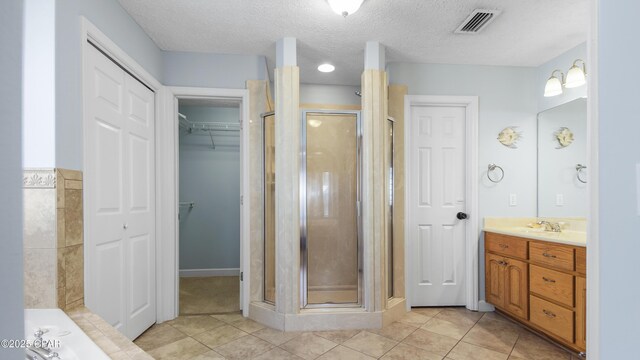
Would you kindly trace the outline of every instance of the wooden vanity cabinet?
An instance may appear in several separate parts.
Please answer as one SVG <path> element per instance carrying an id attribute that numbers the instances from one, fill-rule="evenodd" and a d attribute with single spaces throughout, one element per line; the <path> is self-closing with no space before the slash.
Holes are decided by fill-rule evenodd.
<path id="1" fill-rule="evenodd" d="M 501 312 L 535 330 L 544 334 L 566 346 L 582 353 L 586 350 L 586 248 L 578 247 L 500 234 L 485 232 L 485 267 L 486 301 L 492 304 Z"/>
<path id="2" fill-rule="evenodd" d="M 576 334 L 575 344 L 581 351 L 585 351 L 586 347 L 586 295 L 586 278 L 580 276 L 576 278 L 576 316 L 575 323 L 576 321 L 575 330 Z"/>
<path id="3" fill-rule="evenodd" d="M 516 316 L 527 319 L 529 298 L 528 290 L 528 264 L 521 260 L 526 260 L 528 252 L 527 243 L 518 238 L 499 234 L 491 233 L 485 236 L 486 260 L 486 292 L 487 302 Z"/>

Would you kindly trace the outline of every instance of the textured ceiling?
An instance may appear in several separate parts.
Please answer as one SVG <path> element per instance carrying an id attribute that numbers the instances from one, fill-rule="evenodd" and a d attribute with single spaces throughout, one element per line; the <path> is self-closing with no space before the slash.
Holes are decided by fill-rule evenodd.
<path id="1" fill-rule="evenodd" d="M 270 70 L 275 62 L 275 41 L 285 35 L 298 38 L 298 64 L 301 70 L 301 83 L 358 85 L 363 67 L 364 45 L 367 40 L 378 40 L 387 47 L 387 62 L 404 62 L 528 66 L 537 66 L 586 40 L 589 20 L 589 0 L 365 0 L 360 10 L 346 19 L 333 13 L 325 0 L 118 0 L 162 50 L 236 54 L 266 55 Z M 478 35 L 456 35 L 452 32 L 476 8 L 500 9 L 503 13 Z M 330 62 L 336 66 L 335 72 L 327 74 L 320 73 L 315 69 L 321 62 Z"/>

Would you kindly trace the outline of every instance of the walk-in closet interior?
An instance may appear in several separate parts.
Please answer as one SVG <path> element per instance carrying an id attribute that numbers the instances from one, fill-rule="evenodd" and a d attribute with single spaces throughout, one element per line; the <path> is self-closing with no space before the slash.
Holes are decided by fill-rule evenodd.
<path id="1" fill-rule="evenodd" d="M 179 244 L 180 294 L 179 298 L 180 314 L 209 314 L 235 312 L 240 310 L 239 292 L 240 242 L 240 114 L 239 103 L 224 100 L 202 99 L 179 99 Z"/>

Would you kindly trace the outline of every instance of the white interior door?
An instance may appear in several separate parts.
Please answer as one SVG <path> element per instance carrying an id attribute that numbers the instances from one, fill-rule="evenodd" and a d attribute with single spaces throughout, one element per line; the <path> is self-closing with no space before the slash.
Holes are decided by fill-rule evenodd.
<path id="1" fill-rule="evenodd" d="M 85 56 L 84 88 L 85 94 L 85 186 L 87 231 L 85 245 L 87 249 L 87 306 L 128 337 L 133 340 L 156 321 L 155 260 L 155 219 L 154 138 L 154 93 L 89 44 Z"/>
<path id="2" fill-rule="evenodd" d="M 464 107 L 450 106 L 412 106 L 410 110 L 409 165 L 407 172 L 409 179 L 408 215 L 409 227 L 408 231 L 410 299 L 412 306 L 441 306 L 464 305 L 466 300 L 465 275 L 466 221 L 457 219 L 457 213 L 465 213 L 465 175 L 466 111 Z"/>

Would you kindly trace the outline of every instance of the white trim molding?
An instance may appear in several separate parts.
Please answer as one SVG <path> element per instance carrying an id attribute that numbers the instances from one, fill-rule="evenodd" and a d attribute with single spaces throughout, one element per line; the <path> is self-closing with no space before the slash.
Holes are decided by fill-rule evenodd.
<path id="1" fill-rule="evenodd" d="M 241 185 L 240 244 L 240 270 L 242 274 L 240 306 L 244 316 L 248 317 L 250 295 L 250 216 L 251 200 L 249 189 L 249 97 L 247 89 L 202 88 L 194 87 L 166 87 L 167 92 L 163 97 L 163 113 L 164 119 L 157 127 L 168 142 L 163 144 L 164 152 L 158 156 L 165 166 L 159 180 L 162 184 L 163 193 L 159 195 L 170 205 L 163 209 L 163 220 L 169 223 L 167 235 L 162 238 L 162 256 L 164 260 L 162 273 L 163 293 L 172 306 L 164 308 L 165 313 L 162 319 L 169 320 L 174 318 L 178 315 L 179 307 L 179 241 L 177 209 L 179 201 L 179 177 L 178 106 L 178 99 L 204 99 L 237 100 L 242 103 L 240 108 L 241 130 Z"/>
<path id="2" fill-rule="evenodd" d="M 209 269 L 179 269 L 179 277 L 203 277 L 226 276 L 240 276 L 240 268 L 211 268 Z"/>
<path id="3" fill-rule="evenodd" d="M 587 54 L 590 70 L 588 82 L 587 121 L 588 143 L 587 142 L 588 156 L 587 165 L 589 169 L 587 182 L 589 211 L 588 215 L 587 246 L 587 312 L 586 316 L 587 330 L 586 348 L 589 360 L 600 360 L 600 354 L 600 285 L 599 268 L 600 262 L 599 251 L 600 247 L 599 228 L 599 145 L 598 136 L 599 130 L 598 71 L 598 58 L 599 4 L 601 0 L 592 0 L 590 6 L 590 29 L 587 44 Z"/>
<path id="4" fill-rule="evenodd" d="M 479 259 L 478 248 L 480 232 L 479 230 L 478 191 L 478 117 L 479 112 L 477 96 L 442 96 L 420 95 L 405 95 L 404 111 L 405 115 L 405 137 L 404 141 L 405 153 L 405 163 L 410 164 L 410 131 L 407 131 L 411 122 L 411 107 L 420 105 L 431 106 L 458 106 L 466 108 L 466 184 L 465 188 L 467 196 L 466 203 L 466 211 L 469 215 L 466 231 L 465 277 L 466 283 L 466 308 L 475 311 L 479 311 Z M 408 253 L 410 232 L 405 230 L 405 268 L 407 311 L 411 309 L 411 303 L 410 264 L 411 254 Z M 405 175 L 406 198 L 411 198 L 410 177 Z M 409 202 L 405 200 L 405 214 L 410 214 Z M 409 229 L 409 217 L 405 216 L 405 229 Z"/>
<path id="5" fill-rule="evenodd" d="M 57 187 L 57 179 L 56 172 L 55 168 L 25 168 L 23 172 L 23 188 L 33 188 L 44 189 L 48 188 L 52 189 Z"/>

